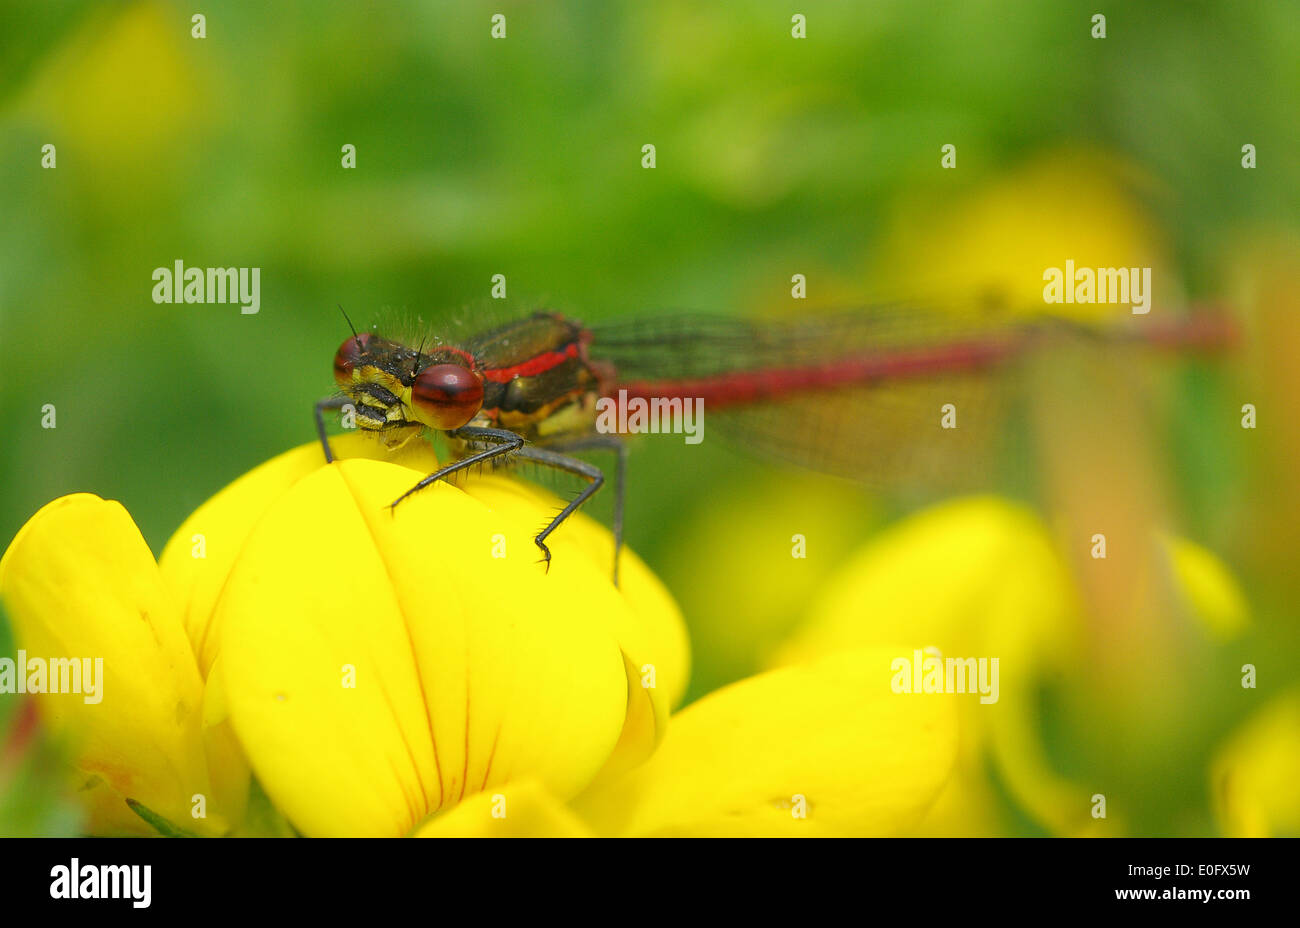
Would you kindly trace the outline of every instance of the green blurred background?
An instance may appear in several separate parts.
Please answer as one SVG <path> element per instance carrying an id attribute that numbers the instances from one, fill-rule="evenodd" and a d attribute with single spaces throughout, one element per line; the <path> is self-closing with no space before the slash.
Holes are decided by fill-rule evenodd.
<path id="1" fill-rule="evenodd" d="M 1250 243 L 1287 240 L 1300 218 L 1300 10 L 1294 2 L 1150 2 L 1113 5 L 1104 41 L 1089 36 L 1095 2 L 871 2 L 468 2 L 106 3 L 50 1 L 0 4 L 0 539 L 6 542 L 38 507 L 65 492 L 88 491 L 124 502 L 156 553 L 190 510 L 256 464 L 312 437 L 311 403 L 332 391 L 329 362 L 345 331 L 336 303 L 361 324 L 395 311 L 428 317 L 487 303 L 492 274 L 506 274 L 511 310 L 550 306 L 587 320 L 672 309 L 754 314 L 788 303 L 791 273 L 808 274 L 810 305 L 856 305 L 907 285 L 887 272 L 905 242 L 942 235 L 949 203 L 968 202 L 1054 152 L 1087 150 L 1113 160 L 1189 298 L 1231 299 Z M 792 476 L 711 441 L 684 466 L 679 439 L 640 441 L 632 457 L 628 539 L 667 580 L 691 622 L 726 597 L 706 562 L 680 556 L 683 540 L 741 498 L 771 510 L 839 512 L 833 549 L 848 551 L 881 521 L 872 502 L 820 483 L 795 500 L 782 495 Z M 1246 588 L 1274 646 L 1292 649 L 1295 584 L 1281 575 L 1291 537 L 1249 537 L 1248 527 L 1275 469 L 1218 455 L 1191 413 L 1226 392 L 1219 374 L 1184 381 L 1183 531 L 1225 558 Z M 152 271 L 180 259 L 190 266 L 260 266 L 261 313 L 243 316 L 234 305 L 154 305 Z M 692 696 L 754 671 L 759 653 L 719 645 L 698 629 Z M 940 145 L 958 144 L 958 170 L 938 169 Z M 1233 720 L 1230 712 L 1194 740 L 1202 749 Z M 1273 397 L 1272 422 L 1296 407 L 1293 394 Z M 791 39 L 791 13 L 807 15 L 809 39 Z M 932 205 L 918 233 L 906 217 L 915 202 Z M 1245 142 L 1258 146 L 1259 169 L 1240 168 Z M 491 39 L 489 17 L 505 13 L 508 38 Z M 657 169 L 641 169 L 642 144 L 657 145 Z M 190 37 L 193 12 L 207 15 L 207 38 Z M 43 144 L 57 145 L 57 169 L 40 168 Z M 342 145 L 356 145 L 357 169 L 340 167 Z M 57 429 L 40 427 L 45 403 L 57 407 Z"/>

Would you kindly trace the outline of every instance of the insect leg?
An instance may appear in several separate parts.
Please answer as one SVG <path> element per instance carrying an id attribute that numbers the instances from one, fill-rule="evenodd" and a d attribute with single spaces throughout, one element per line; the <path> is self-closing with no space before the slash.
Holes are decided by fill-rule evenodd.
<path id="1" fill-rule="evenodd" d="M 328 440 L 324 418 L 324 411 L 328 409 L 340 409 L 350 401 L 346 396 L 336 396 L 320 400 L 315 405 L 314 411 L 318 437 L 324 451 L 326 463 L 332 463 L 334 459 Z"/>
<path id="2" fill-rule="evenodd" d="M 535 538 L 535 543 L 543 553 L 543 561 L 549 570 L 551 554 L 544 540 L 604 484 L 604 474 L 598 467 L 581 460 L 543 448 L 529 446 L 519 450 L 518 458 L 542 464 L 592 481 L 578 495 L 563 508 Z"/>
<path id="3" fill-rule="evenodd" d="M 467 426 L 447 433 L 452 437 L 479 442 L 497 442 L 495 446 L 474 453 L 451 463 L 428 475 L 390 504 L 390 508 L 394 508 L 405 498 L 431 484 L 452 474 L 488 460 L 520 452 L 524 445 L 523 437 L 509 430 L 471 426 Z"/>
<path id="4" fill-rule="evenodd" d="M 595 434 L 576 438 L 562 439 L 546 443 L 545 448 L 557 452 L 569 452 L 591 450 L 611 451 L 615 454 L 613 531 L 614 539 L 614 564 L 613 577 L 615 586 L 619 586 L 619 564 L 623 537 L 626 463 L 627 459 L 627 444 L 618 434 Z"/>

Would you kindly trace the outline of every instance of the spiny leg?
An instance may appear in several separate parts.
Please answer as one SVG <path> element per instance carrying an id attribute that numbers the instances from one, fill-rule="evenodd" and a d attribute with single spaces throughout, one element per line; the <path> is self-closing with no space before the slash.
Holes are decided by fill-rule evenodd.
<path id="1" fill-rule="evenodd" d="M 323 448 L 327 465 L 333 462 L 334 458 L 328 439 L 324 418 L 324 411 L 328 409 L 340 409 L 351 401 L 345 396 L 336 396 L 323 399 L 316 403 L 314 412 L 318 436 L 320 442 Z"/>
<path id="2" fill-rule="evenodd" d="M 613 579 L 615 586 L 619 586 L 619 567 L 623 533 L 623 528 L 627 450 L 626 442 L 617 434 L 595 434 L 587 436 L 559 440 L 545 444 L 544 448 L 558 452 L 568 452 L 592 450 L 610 451 L 615 454 L 614 494 L 613 513 L 614 557 Z"/>
<path id="3" fill-rule="evenodd" d="M 544 540 L 602 486 L 605 478 L 603 472 L 597 467 L 584 461 L 543 448 L 529 446 L 519 450 L 518 458 L 542 464 L 592 481 L 578 495 L 563 508 L 535 538 L 535 543 L 543 552 L 543 561 L 549 570 L 551 554 Z"/>
<path id="4" fill-rule="evenodd" d="M 447 433 L 450 437 L 478 442 L 499 442 L 496 446 L 472 454 L 451 463 L 424 478 L 390 504 L 390 509 L 395 507 L 404 499 L 427 486 L 452 474 L 486 461 L 517 453 L 522 453 L 524 446 L 524 438 L 510 430 L 470 426 L 466 426 Z"/>

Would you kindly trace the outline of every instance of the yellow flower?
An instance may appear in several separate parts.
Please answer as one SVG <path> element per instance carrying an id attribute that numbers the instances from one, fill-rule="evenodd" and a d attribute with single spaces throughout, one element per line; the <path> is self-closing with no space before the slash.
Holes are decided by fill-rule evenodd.
<path id="1" fill-rule="evenodd" d="M 1231 837 L 1276 837 L 1300 835 L 1300 715 L 1300 689 L 1292 689 L 1254 714 L 1218 751 L 1211 768 L 1210 789 L 1216 817 L 1224 834 Z"/>
<path id="2" fill-rule="evenodd" d="M 56 501 L 29 521 L 6 555 L 0 589 L 22 646 L 73 655 L 89 650 L 106 657 L 104 711 L 77 710 L 66 726 L 98 752 L 76 753 L 78 769 L 104 778 L 115 792 L 108 824 L 144 830 L 120 801 L 129 797 L 184 828 L 191 794 L 240 785 L 227 764 L 204 770 L 201 733 L 227 754 L 244 752 L 266 793 L 303 834 L 404 835 L 428 815 L 499 783 L 529 776 L 565 797 L 648 756 L 661 737 L 671 700 L 685 689 L 687 657 L 684 631 L 670 597 L 631 552 L 625 552 L 622 592 L 612 587 L 610 536 L 579 517 L 556 536 L 549 575 L 537 567 L 532 535 L 543 514 L 536 491 L 513 489 L 494 478 L 472 482 L 485 501 L 451 485 L 431 487 L 391 512 L 386 505 L 437 464 L 430 449 L 414 446 L 394 463 L 362 435 L 335 440 L 342 461 L 324 467 L 318 445 L 295 449 L 252 471 L 193 513 L 166 548 L 159 569 L 121 506 L 84 495 Z M 658 686 L 642 688 L 643 668 L 654 668 Z M 128 733 L 104 723 L 119 716 L 131 724 Z M 225 830 L 229 817 L 206 830 Z"/>
<path id="3" fill-rule="evenodd" d="M 864 649 L 749 678 L 710 695 L 677 714 L 667 739 L 669 709 L 685 692 L 690 651 L 675 603 L 635 556 L 625 551 L 621 590 L 611 585 L 611 535 L 580 515 L 555 535 L 550 573 L 538 569 L 532 535 L 554 498 L 516 481 L 490 477 L 431 487 L 390 512 L 388 503 L 437 464 L 429 447 L 415 444 L 391 458 L 363 435 L 334 440 L 341 461 L 325 467 L 315 444 L 292 450 L 236 481 L 187 518 L 156 565 L 122 507 L 85 494 L 52 502 L 25 526 L 0 565 L 0 595 L 13 616 L 19 644 L 55 654 L 104 653 L 106 678 L 103 711 L 53 697 L 40 708 L 75 740 L 74 761 L 82 776 L 96 776 L 94 831 L 149 830 L 122 801 L 130 799 L 176 826 L 204 834 L 238 830 L 252 772 L 277 809 L 304 835 L 602 834 L 892 834 L 914 825 L 950 776 L 957 732 L 952 700 L 910 700 L 890 690 L 889 651 Z M 187 816 L 195 793 L 208 798 L 208 819 Z"/>
<path id="4" fill-rule="evenodd" d="M 87 810 L 89 830 L 95 834 L 154 832 L 125 802 L 131 800 L 189 831 L 219 834 L 241 815 L 248 774 L 221 734 L 223 720 L 219 696 L 204 685 L 174 603 L 163 584 L 153 557 L 124 508 L 86 493 L 57 499 L 41 509 L 19 532 L 0 562 L 0 592 L 18 644 L 33 659 L 103 659 L 97 703 L 78 693 L 46 693 L 33 696 L 43 721 L 69 748 L 75 760 L 78 794 Z M 206 818 L 191 818 L 196 796 L 201 796 Z"/>
<path id="5" fill-rule="evenodd" d="M 189 160 L 176 152 L 196 135 L 216 122 L 220 109 L 200 58 L 194 55 L 188 15 L 183 23 L 165 3 L 146 1 L 92 12 L 38 65 L 15 104 L 35 121 L 52 126 L 60 151 L 95 150 L 98 155 L 87 176 L 86 196 L 138 211 L 183 170 Z"/>
<path id="6" fill-rule="evenodd" d="M 432 819 L 415 832 L 415 837 L 432 838 L 465 837 L 595 837 L 595 833 L 562 802 L 532 778 L 525 778 L 502 786 L 495 790 L 479 793 Z"/>
<path id="7" fill-rule="evenodd" d="M 917 823 L 951 774 L 957 743 L 956 707 L 952 698 L 911 698 L 891 690 L 893 649 L 864 649 L 758 675 L 714 692 L 675 715 L 663 745 L 647 763 L 620 780 L 581 796 L 574 805 L 599 833 L 634 836 L 882 836 L 898 833 Z"/>
<path id="8" fill-rule="evenodd" d="M 1010 316 L 1034 316 L 1045 312 L 1094 322 L 1128 314 L 1130 309 L 1102 303 L 1044 304 L 1044 270 L 1064 267 L 1068 259 L 1077 267 L 1154 267 L 1153 279 L 1168 280 L 1166 250 L 1153 224 L 1132 193 L 1152 184 L 1119 158 L 1092 151 L 1049 153 L 971 191 L 955 194 L 950 191 L 924 199 L 910 195 L 898 203 L 883 244 L 870 263 L 870 278 L 881 292 L 966 307 L 979 312 L 1000 311 Z M 1178 298 L 1168 286 L 1159 297 L 1163 305 Z"/>
<path id="9" fill-rule="evenodd" d="M 893 646 L 899 655 L 909 655 L 912 641 L 934 646 L 944 657 L 999 659 L 999 691 L 995 702 L 982 703 L 978 696 L 962 695 L 959 771 L 915 833 L 931 835 L 985 835 L 1002 831 L 987 773 L 991 761 L 1005 789 L 1034 820 L 1053 833 L 1071 835 L 1124 833 L 1123 808 L 1109 807 L 1105 818 L 1093 818 L 1094 795 L 1116 795 L 1104 767 L 1085 777 L 1067 777 L 1049 760 L 1043 737 L 1044 721 L 1039 689 L 1047 683 L 1066 687 L 1093 714 L 1107 701 L 1106 686 L 1098 686 L 1087 663 L 1087 615 L 1065 563 L 1038 517 L 1029 508 L 992 497 L 954 499 L 909 517 L 879 535 L 852 557 L 810 608 L 807 621 L 774 657 L 779 667 L 867 647 Z M 1174 578 L 1200 621 L 1217 637 L 1245 625 L 1244 602 L 1230 575 L 1212 555 L 1190 542 L 1162 537 Z M 1082 733 L 1074 733 L 1076 746 L 1088 744 Z M 1126 705 L 1120 709 L 1130 714 L 1147 710 Z"/>
<path id="10" fill-rule="evenodd" d="M 956 709 L 952 699 L 912 699 L 891 691 L 891 650 L 866 649 L 759 675 L 713 692 L 674 716 L 662 746 L 644 765 L 595 785 L 566 805 L 534 781 L 520 781 L 480 795 L 431 820 L 417 833 L 424 837 L 473 836 L 871 836 L 895 834 L 914 826 L 950 777 L 956 749 Z"/>

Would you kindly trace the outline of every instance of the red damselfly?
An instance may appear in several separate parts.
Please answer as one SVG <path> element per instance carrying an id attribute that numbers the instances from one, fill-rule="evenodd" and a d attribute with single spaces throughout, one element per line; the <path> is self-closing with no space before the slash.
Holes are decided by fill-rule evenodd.
<path id="1" fill-rule="evenodd" d="M 1234 335 L 1228 318 L 1208 311 L 1154 322 L 1134 317 L 1121 326 L 1099 328 L 1055 318 L 1008 324 L 906 307 L 879 307 L 795 320 L 758 321 L 718 316 L 680 315 L 588 325 L 545 311 L 462 338 L 414 341 L 354 330 L 334 355 L 334 376 L 342 394 L 317 403 L 315 420 L 327 460 L 332 460 L 323 411 L 352 403 L 358 427 L 377 433 L 391 449 L 432 430 L 447 435 L 455 460 L 420 481 L 391 505 L 435 482 L 476 465 L 528 461 L 581 477 L 588 483 L 534 539 L 548 564 L 547 537 L 603 485 L 605 473 L 572 453 L 603 450 L 615 455 L 614 492 L 615 580 L 622 535 L 626 448 L 618 431 L 600 430 L 602 400 L 690 400 L 719 415 L 744 444 L 763 453 L 871 483 L 913 482 L 957 487 L 961 472 L 974 473 L 1005 427 L 1007 371 L 1044 345 L 1069 341 L 1181 351 L 1222 348 Z M 941 415 L 947 408 L 966 417 L 961 429 L 944 428 Z"/>

